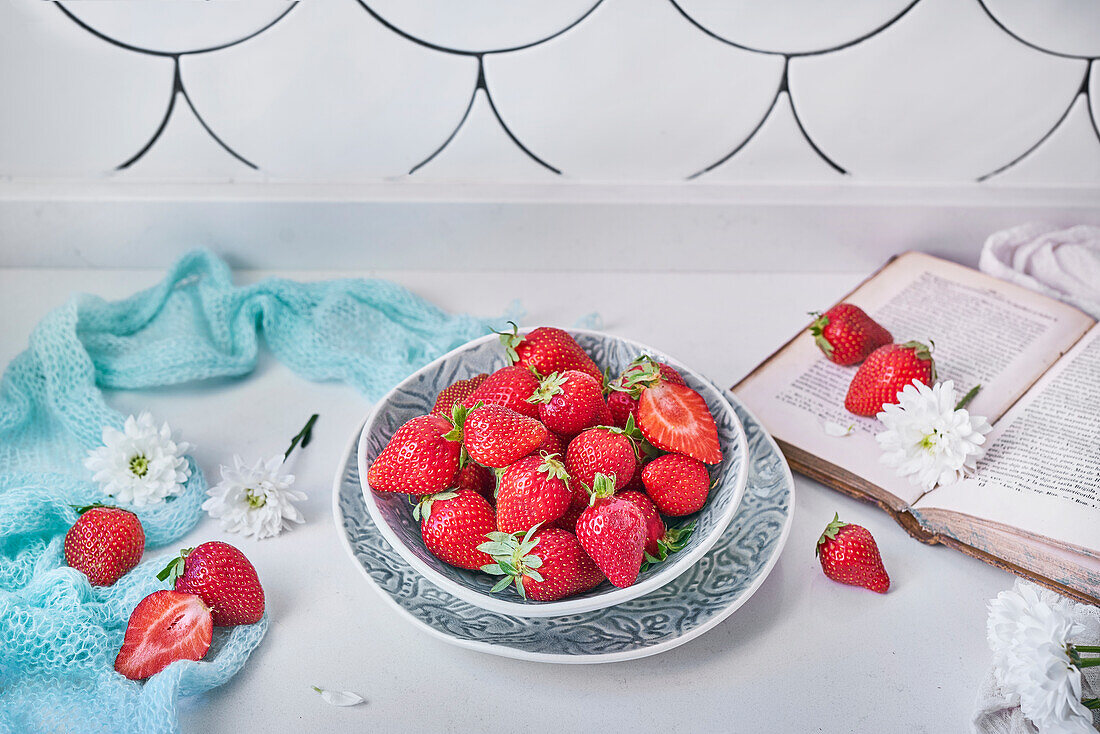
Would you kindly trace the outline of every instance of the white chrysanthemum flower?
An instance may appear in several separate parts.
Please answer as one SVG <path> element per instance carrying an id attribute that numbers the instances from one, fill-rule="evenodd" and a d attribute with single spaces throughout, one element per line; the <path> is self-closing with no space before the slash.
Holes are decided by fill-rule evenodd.
<path id="1" fill-rule="evenodd" d="M 898 393 L 899 404 L 885 405 L 877 417 L 887 428 L 875 436 L 884 453 L 880 461 L 896 468 L 898 475 L 909 478 L 911 483 L 921 485 L 926 489 L 955 482 L 967 471 L 973 471 L 977 460 L 981 457 L 986 436 L 993 428 L 986 418 L 973 416 L 965 409 L 955 409 L 957 398 L 953 383 L 949 381 L 930 387 L 916 380 Z"/>
<path id="2" fill-rule="evenodd" d="M 1012 700 L 1019 703 L 1022 713 L 1034 722 L 1042 733 L 1092 732 L 1092 713 L 1082 702 L 1082 679 L 1080 670 L 1073 666 L 1067 650 L 1069 642 L 1087 630 L 1073 621 L 1068 601 L 1052 593 L 1041 591 L 1033 586 L 1018 583 L 1014 589 L 1002 592 L 991 602 L 987 630 L 990 645 L 994 652 L 994 668 L 996 679 Z"/>
<path id="3" fill-rule="evenodd" d="M 290 489 L 296 477 L 281 472 L 284 460 L 283 455 L 258 461 L 252 466 L 247 466 L 239 455 L 234 455 L 234 467 L 221 466 L 222 481 L 207 490 L 209 497 L 201 506 L 213 517 L 220 520 L 224 530 L 260 539 L 276 536 L 289 526 L 289 522 L 302 523 L 304 518 L 292 502 L 306 500 L 306 494 Z"/>
<path id="4" fill-rule="evenodd" d="M 165 498 L 179 494 L 190 475 L 190 468 L 183 454 L 192 447 L 186 442 L 175 443 L 170 427 L 165 422 L 158 430 L 150 413 L 143 412 L 136 417 L 132 415 L 127 418 L 122 431 L 109 427 L 104 429 L 102 437 L 104 445 L 90 451 L 84 463 L 107 496 L 119 502 L 129 503 L 137 507 L 163 502 Z"/>

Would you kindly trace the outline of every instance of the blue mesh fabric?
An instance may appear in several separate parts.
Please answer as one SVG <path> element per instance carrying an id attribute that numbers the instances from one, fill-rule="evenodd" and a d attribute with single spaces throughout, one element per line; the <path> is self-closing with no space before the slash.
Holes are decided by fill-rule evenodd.
<path id="1" fill-rule="evenodd" d="M 129 681 L 112 670 L 130 612 L 143 596 L 165 586 L 154 577 L 173 553 L 147 554 L 143 562 L 110 588 L 91 587 L 84 575 L 64 565 L 63 535 L 77 516 L 72 507 L 103 499 L 82 462 L 88 450 L 100 445 L 104 426 L 121 427 L 124 418 L 105 403 L 101 389 L 147 388 L 252 371 L 262 336 L 278 358 L 307 380 L 344 380 L 373 401 L 422 364 L 489 330 L 488 323 L 472 317 L 449 315 L 394 283 L 380 280 L 341 280 L 311 284 L 272 278 L 246 287 L 234 287 L 228 266 L 210 253 L 199 251 L 182 257 L 159 285 L 117 303 L 79 294 L 45 317 L 31 335 L 29 348 L 11 361 L 0 384 L 0 732 L 177 732 L 177 699 L 219 686 L 239 670 L 266 630 L 267 618 L 254 625 L 216 630 L 212 646 L 203 662 L 179 661 L 143 683 Z M 131 510 L 142 520 L 149 548 L 168 545 L 191 529 L 200 518 L 206 482 L 194 462 L 184 492 L 168 503 Z"/>

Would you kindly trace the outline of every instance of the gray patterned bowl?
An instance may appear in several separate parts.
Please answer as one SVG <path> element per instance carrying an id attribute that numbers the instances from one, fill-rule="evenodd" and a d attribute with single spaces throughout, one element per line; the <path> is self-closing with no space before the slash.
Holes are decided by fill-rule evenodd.
<path id="1" fill-rule="evenodd" d="M 641 573 L 634 585 L 619 590 L 607 582 L 586 593 L 555 602 L 540 602 L 523 599 L 512 588 L 497 594 L 489 593 L 495 578 L 483 573 L 456 568 L 439 560 L 426 548 L 406 494 L 374 492 L 366 483 L 367 469 L 395 432 L 407 420 L 430 411 L 439 392 L 453 382 L 508 365 L 496 335 L 479 338 L 435 360 L 403 381 L 375 405 L 363 428 L 357 450 L 357 461 L 364 499 L 373 521 L 382 535 L 409 565 L 438 587 L 467 602 L 493 612 L 523 617 L 548 617 L 582 613 L 611 606 L 639 597 L 667 584 L 696 563 L 719 539 L 742 500 L 747 478 L 747 448 L 744 430 L 733 408 L 713 384 L 673 358 L 640 343 L 594 331 L 574 329 L 568 330 L 599 365 L 620 373 L 638 354 L 647 354 L 679 370 L 686 383 L 704 397 L 716 421 L 724 460 L 710 470 L 715 483 L 705 507 L 696 515 L 681 519 L 680 525 L 695 520 L 696 528 L 685 548 Z"/>

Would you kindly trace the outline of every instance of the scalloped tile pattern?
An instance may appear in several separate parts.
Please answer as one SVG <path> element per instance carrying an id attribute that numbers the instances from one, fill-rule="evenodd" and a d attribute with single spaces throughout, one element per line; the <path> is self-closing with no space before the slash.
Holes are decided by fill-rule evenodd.
<path id="1" fill-rule="evenodd" d="M 757 50 L 792 54 L 813 53 L 842 46 L 874 33 L 889 24 L 913 4 L 914 0 L 767 0 L 674 0 L 681 10 L 706 30 L 732 43 Z"/>
<path id="2" fill-rule="evenodd" d="M 0 178 L 83 179 L 373 181 L 406 178 L 446 181 L 677 181 L 813 183 L 1010 181 L 1014 184 L 1094 185 L 1093 161 L 1100 152 L 1100 71 L 1085 72 L 1100 56 L 1100 9 L 1095 0 L 807 0 L 567 0 L 552 4 L 529 0 L 322 0 L 257 3 L 174 3 L 163 7 L 117 0 L 58 4 L 0 0 Z M 173 92 L 177 108 L 163 126 Z"/>
<path id="3" fill-rule="evenodd" d="M 519 47 L 540 42 L 560 32 L 580 20 L 597 4 L 599 0 L 556 0 L 550 3 L 543 0 L 424 0 L 359 0 L 368 8 L 400 31 L 430 44 L 465 52 L 481 52 Z"/>
<path id="4" fill-rule="evenodd" d="M 368 15 L 359 5 L 345 0 L 311 0 L 296 7 L 283 21 L 248 42 L 218 52 L 181 58 L 182 78 L 199 112 L 224 142 L 274 177 L 313 180 L 349 180 L 392 177 L 404 174 L 438 148 L 457 126 L 467 106 L 477 78 L 477 59 L 434 51 L 398 36 Z"/>
<path id="5" fill-rule="evenodd" d="M 0 135 L 0 176 L 69 177 L 73 176 L 102 177 L 141 149 L 160 123 L 172 90 L 173 62 L 169 59 L 135 54 L 103 42 L 75 25 L 51 3 L 4 2 L 0 7 Z"/>
<path id="6" fill-rule="evenodd" d="M 630 3 L 606 2 L 576 29 L 545 44 L 520 52 L 492 56 L 485 61 L 488 85 L 506 124 L 538 156 L 571 177 L 610 180 L 683 178 L 706 166 L 743 141 L 764 116 L 775 95 L 783 70 L 782 58 L 745 52 L 701 34 L 664 0 L 636 0 Z"/>
<path id="7" fill-rule="evenodd" d="M 992 24 L 977 3 L 954 0 L 923 0 L 898 22 L 864 42 L 832 54 L 794 59 L 790 62 L 790 88 L 798 113 L 813 140 L 830 158 L 857 177 L 881 180 L 971 180 L 997 169 L 1048 134 L 1069 107 L 1083 79 L 1086 62 L 1047 55 L 1019 43 Z"/>
<path id="8" fill-rule="evenodd" d="M 1038 2 L 1031 0 L 980 0 L 995 20 L 1011 33 L 1024 41 L 1053 52 L 1086 57 L 1100 57 L 1100 4 L 1094 0 L 1045 0 Z"/>

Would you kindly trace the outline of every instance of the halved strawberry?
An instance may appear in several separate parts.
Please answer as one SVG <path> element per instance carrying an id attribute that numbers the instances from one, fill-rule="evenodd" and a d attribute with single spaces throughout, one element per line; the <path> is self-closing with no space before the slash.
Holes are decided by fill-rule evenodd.
<path id="1" fill-rule="evenodd" d="M 641 391 L 637 412 L 637 421 L 642 433 L 648 442 L 660 449 L 685 455 L 706 463 L 715 464 L 723 459 L 716 425 L 704 398 L 698 393 L 689 387 L 658 379 Z"/>
<path id="2" fill-rule="evenodd" d="M 210 610 L 198 595 L 162 589 L 147 596 L 135 607 L 129 618 L 123 644 L 116 658 L 114 669 L 129 679 L 138 680 L 150 677 L 177 660 L 201 660 L 209 648 L 212 637 L 213 622 Z"/>

